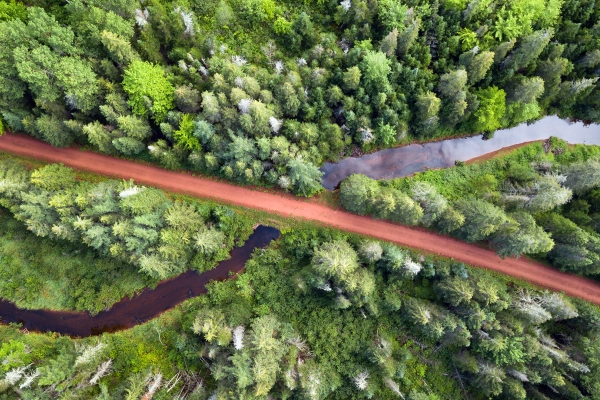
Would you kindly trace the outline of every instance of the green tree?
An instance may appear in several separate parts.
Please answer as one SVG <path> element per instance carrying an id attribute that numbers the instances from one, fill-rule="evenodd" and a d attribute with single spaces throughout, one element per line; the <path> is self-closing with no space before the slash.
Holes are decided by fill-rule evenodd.
<path id="1" fill-rule="evenodd" d="M 136 115 L 144 116 L 151 114 L 153 118 L 156 122 L 161 122 L 164 118 L 169 110 L 173 108 L 174 89 L 165 75 L 164 71 L 160 65 L 154 65 L 148 62 L 142 61 L 133 61 L 124 72 L 123 79 L 123 88 L 129 98 L 128 102 L 132 109 L 132 112 Z"/>
<path id="2" fill-rule="evenodd" d="M 386 35 L 382 40 L 380 46 L 380 50 L 384 53 L 389 57 L 393 56 L 396 52 L 398 40 L 398 30 L 395 28 Z"/>
<path id="3" fill-rule="evenodd" d="M 465 222 L 459 229 L 455 231 L 461 237 L 470 242 L 479 241 L 485 239 L 494 233 L 507 221 L 507 217 L 503 210 L 486 201 L 474 198 L 462 198 L 454 204 L 455 209 L 465 217 Z"/>
<path id="4" fill-rule="evenodd" d="M 74 170 L 61 164 L 50 164 L 46 166 L 35 170 L 31 173 L 31 183 L 40 188 L 50 191 L 59 191 L 71 188 L 75 185 L 75 179 L 76 175 Z"/>
<path id="5" fill-rule="evenodd" d="M 355 90 L 359 88 L 361 77 L 362 75 L 361 70 L 358 66 L 354 66 L 347 69 L 343 74 L 343 78 L 344 88 L 347 90 Z"/>
<path id="6" fill-rule="evenodd" d="M 379 191 L 379 186 L 376 181 L 364 175 L 358 174 L 354 174 L 343 180 L 340 186 L 340 202 L 343 207 L 348 210 L 361 215 L 370 214 L 372 211 L 371 202 L 377 195 Z"/>
<path id="7" fill-rule="evenodd" d="M 419 121 L 423 126 L 428 127 L 433 127 L 437 124 L 438 118 L 438 113 L 440 109 L 441 104 L 441 100 L 432 92 L 427 92 L 427 93 L 419 95 L 415 104 L 417 111 L 416 115 Z"/>
<path id="8" fill-rule="evenodd" d="M 200 103 L 200 92 L 192 87 L 193 86 L 189 84 L 177 87 L 174 92 L 174 97 L 175 103 L 178 109 L 183 112 L 193 114 L 198 112 Z"/>
<path id="9" fill-rule="evenodd" d="M 554 245 L 554 243 L 549 234 L 544 231 L 540 226 L 536 225 L 535 221 L 531 215 L 523 212 L 519 212 L 508 215 L 510 222 L 498 230 L 493 236 L 490 244 L 501 257 L 518 257 L 522 254 L 530 254 L 545 253 L 551 250 Z"/>
<path id="10" fill-rule="evenodd" d="M 56 147 L 67 147 L 72 144 L 74 138 L 70 132 L 59 118 L 48 115 L 43 115 L 35 121 L 36 130 L 41 134 L 45 141 Z"/>
<path id="11" fill-rule="evenodd" d="M 383 0 L 379 2 L 378 17 L 382 25 L 387 31 L 391 31 L 395 29 L 404 29 L 404 23 L 408 9 L 406 5 L 400 3 L 392 0 Z"/>
<path id="12" fill-rule="evenodd" d="M 295 192 L 302 195 L 302 196 L 309 197 L 317 193 L 323 189 L 320 182 L 323 174 L 315 165 L 300 158 L 296 158 L 291 160 L 286 164 L 289 171 L 289 176 Z"/>
<path id="13" fill-rule="evenodd" d="M 18 19 L 22 21 L 25 21 L 27 17 L 27 8 L 23 4 L 15 2 L 17 0 L 11 0 L 8 2 L 4 1 L 0 3 L 0 21 L 9 21 L 14 19 Z"/>
<path id="14" fill-rule="evenodd" d="M 477 52 L 472 50 L 461 55 L 459 59 L 460 64 L 464 66 L 467 70 L 468 78 L 468 83 L 472 85 L 477 83 L 483 79 L 490 68 L 494 61 L 495 53 L 490 51 Z"/>
<path id="15" fill-rule="evenodd" d="M 500 64 L 503 68 L 515 71 L 528 66 L 533 61 L 537 59 L 543 50 L 548 44 L 553 35 L 553 30 L 540 30 L 534 32 L 531 34 L 524 37 L 520 45 L 507 56 Z"/>
<path id="16" fill-rule="evenodd" d="M 373 95 L 383 92 L 384 93 L 388 93 L 392 90 L 388 78 L 391 71 L 391 65 L 389 60 L 384 53 L 377 51 L 367 51 L 360 65 L 360 69 L 362 74 L 362 80 L 367 91 Z"/>
<path id="17" fill-rule="evenodd" d="M 131 61 L 139 59 L 139 55 L 132 49 L 129 40 L 112 32 L 104 30 L 101 35 L 101 41 L 113 60 L 120 65 L 125 65 L 131 62 Z"/>
<path id="18" fill-rule="evenodd" d="M 506 100 L 509 102 L 517 102 L 523 104 L 531 103 L 537 100 L 544 92 L 544 80 L 539 77 L 535 77 L 527 78 L 520 76 L 520 79 L 512 85 L 509 91 L 508 89 Z"/>
<path id="19" fill-rule="evenodd" d="M 194 118 L 192 114 L 184 114 L 181 120 L 178 130 L 174 132 L 174 137 L 176 142 L 185 149 L 190 151 L 202 149 L 198 140 L 193 133 L 195 129 L 196 125 L 195 126 Z"/>
<path id="20" fill-rule="evenodd" d="M 62 97 L 67 100 L 67 105 L 72 108 L 87 111 L 91 110 L 96 104 L 96 95 L 98 88 L 96 81 L 96 76 L 89 63 L 74 56 L 62 56 L 52 51 L 48 46 L 37 46 L 33 48 L 25 46 L 14 49 L 14 62 L 20 77 L 29 87 L 40 101 L 46 103 L 52 103 Z M 52 78 L 45 72 L 51 70 Z"/>
<path id="21" fill-rule="evenodd" d="M 397 51 L 400 56 L 404 56 L 414 43 L 418 36 L 421 23 L 420 19 L 416 18 L 412 18 L 412 20 L 410 20 L 406 23 L 406 27 L 400 34 L 398 40 L 398 46 Z"/>
<path id="22" fill-rule="evenodd" d="M 574 163 L 564 168 L 563 171 L 566 176 L 565 186 L 569 188 L 576 194 L 581 194 L 593 188 L 600 186 L 600 162 L 593 159 L 587 161 Z"/>
<path id="23" fill-rule="evenodd" d="M 438 93 L 442 96 L 451 99 L 456 98 L 458 93 L 464 91 L 467 80 L 467 72 L 463 69 L 458 69 L 442 75 L 441 74 L 437 89 Z"/>
<path id="24" fill-rule="evenodd" d="M 506 96 L 504 90 L 492 86 L 486 89 L 481 89 L 476 92 L 477 98 L 479 102 L 479 106 L 473 114 L 473 130 L 477 132 L 492 132 L 501 127 L 501 120 L 505 112 L 505 98 Z"/>
<path id="25" fill-rule="evenodd" d="M 396 142 L 397 133 L 395 129 L 390 125 L 386 124 L 381 124 L 377 129 L 376 135 L 378 143 L 385 147 L 393 146 Z"/>

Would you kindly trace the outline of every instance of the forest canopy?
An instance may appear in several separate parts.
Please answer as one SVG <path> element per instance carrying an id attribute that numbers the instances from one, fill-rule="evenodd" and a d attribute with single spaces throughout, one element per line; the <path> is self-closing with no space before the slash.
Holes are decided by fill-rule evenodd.
<path id="1" fill-rule="evenodd" d="M 378 181 L 363 175 L 352 175 L 343 181 L 340 190 L 340 204 L 347 209 L 362 215 L 366 214 L 404 224 L 425 226 L 470 242 L 485 241 L 502 257 L 516 257 L 527 254 L 543 258 L 562 270 L 583 275 L 597 276 L 600 272 L 600 205 L 599 200 L 600 176 L 599 147 L 580 145 L 570 147 L 561 139 L 551 138 L 543 143 L 532 144 L 499 158 L 469 165 L 459 165 L 452 168 L 421 172 L 409 177 Z"/>
<path id="2" fill-rule="evenodd" d="M 24 3 L 0 1 L 0 115 L 6 129 L 26 132 L 59 147 L 78 142 L 109 154 L 152 159 L 167 168 L 186 168 L 246 184 L 275 185 L 307 197 L 321 191 L 319 165 L 364 151 L 397 145 L 412 140 L 488 132 L 552 114 L 591 121 L 600 121 L 597 70 L 600 63 L 598 12 L 594 1 L 567 0 L 437 1 L 346 0 L 296 3 L 246 0 L 173 1 L 122 1 L 74 0 L 64 4 L 49 0 L 32 0 Z"/>

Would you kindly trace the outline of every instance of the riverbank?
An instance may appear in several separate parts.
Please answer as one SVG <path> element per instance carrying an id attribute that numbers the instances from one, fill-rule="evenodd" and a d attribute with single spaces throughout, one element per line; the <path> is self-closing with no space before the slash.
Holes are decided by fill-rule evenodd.
<path id="1" fill-rule="evenodd" d="M 520 147 L 529 143 L 556 137 L 564 140 L 571 144 L 591 144 L 600 145 L 600 125 L 572 122 L 563 120 L 555 116 L 549 116 L 529 125 L 525 123 L 510 129 L 497 131 L 491 139 L 484 140 L 482 135 L 431 142 L 420 144 L 412 144 L 401 147 L 387 149 L 365 155 L 358 158 L 347 158 L 335 164 L 327 163 L 320 169 L 325 173 L 322 179 L 323 186 L 329 190 L 334 190 L 342 180 L 353 174 L 362 174 L 374 179 L 389 179 L 405 177 L 425 170 L 452 167 L 456 161 L 473 161 L 481 157 L 492 157 L 495 153 Z"/>

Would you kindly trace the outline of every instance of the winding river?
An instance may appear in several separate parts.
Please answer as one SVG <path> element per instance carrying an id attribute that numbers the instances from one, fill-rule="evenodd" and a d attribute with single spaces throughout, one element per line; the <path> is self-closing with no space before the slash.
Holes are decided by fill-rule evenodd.
<path id="1" fill-rule="evenodd" d="M 199 274 L 194 271 L 189 271 L 174 278 L 162 282 L 153 290 L 146 289 L 140 294 L 132 298 L 124 298 L 110 309 L 93 316 L 85 312 L 67 312 L 44 310 L 27 310 L 18 308 L 12 303 L 4 300 L 0 300 L 0 318 L 3 323 L 21 323 L 23 327 L 29 330 L 44 332 L 50 331 L 72 336 L 84 337 L 126 329 L 145 322 L 176 306 L 189 298 L 206 293 L 206 284 L 212 280 L 223 280 L 241 271 L 255 248 L 262 248 L 266 246 L 273 240 L 279 238 L 280 232 L 276 228 L 259 225 L 242 247 L 234 248 L 231 253 L 231 258 L 221 262 L 212 270 Z"/>
<path id="2" fill-rule="evenodd" d="M 322 185 L 329 190 L 334 190 L 342 180 L 352 174 L 363 174 L 375 179 L 388 179 L 406 176 L 425 169 L 450 167 L 454 165 L 455 161 L 465 161 L 511 146 L 527 142 L 547 139 L 551 136 L 558 137 L 572 144 L 589 144 L 600 145 L 600 125 L 593 124 L 586 126 L 581 122 L 571 122 L 555 116 L 549 116 L 529 125 L 525 124 L 509 129 L 496 131 L 492 139 L 483 140 L 481 135 L 466 138 L 452 139 L 422 144 L 414 144 L 396 148 L 387 149 L 355 158 L 347 158 L 335 164 L 327 163 L 320 169 L 324 172 L 322 179 Z"/>

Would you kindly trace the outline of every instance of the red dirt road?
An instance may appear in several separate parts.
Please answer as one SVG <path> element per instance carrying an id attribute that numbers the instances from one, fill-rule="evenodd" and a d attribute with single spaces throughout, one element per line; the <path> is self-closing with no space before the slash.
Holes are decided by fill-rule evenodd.
<path id="1" fill-rule="evenodd" d="M 164 170 L 159 168 L 81 150 L 75 148 L 59 149 L 25 135 L 7 134 L 0 137 L 0 151 L 7 152 L 52 162 L 60 162 L 77 169 L 90 171 L 101 174 L 124 179 L 133 178 L 136 182 L 194 196 L 214 199 L 250 208 L 259 209 L 286 217 L 293 217 L 316 221 L 342 230 L 354 232 L 458 260 L 470 265 L 490 269 L 525 280 L 533 284 L 587 300 L 600 306 L 600 284 L 578 276 L 564 273 L 527 259 L 501 259 L 494 252 L 447 237 L 390 223 L 331 209 L 326 206 L 284 196 L 266 193 L 211 180 L 193 177 L 189 174 Z"/>

